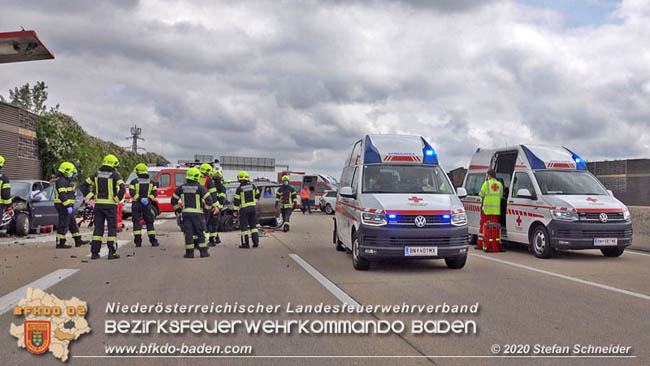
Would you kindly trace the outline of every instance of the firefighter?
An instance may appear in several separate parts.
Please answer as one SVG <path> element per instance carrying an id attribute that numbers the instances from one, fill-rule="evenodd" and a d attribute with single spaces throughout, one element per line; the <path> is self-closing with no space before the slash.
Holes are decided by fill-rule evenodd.
<path id="1" fill-rule="evenodd" d="M 483 184 L 479 193 L 479 196 L 483 198 L 482 205 L 481 219 L 479 231 L 478 249 L 484 248 L 486 239 L 483 231 L 485 223 L 499 223 L 500 214 L 501 212 L 501 201 L 503 194 L 503 184 L 497 179 L 495 170 L 491 169 L 487 171 L 487 178 Z"/>
<path id="2" fill-rule="evenodd" d="M 109 154 L 104 158 L 102 167 L 96 172 L 86 179 L 80 188 L 85 196 L 86 201 L 94 200 L 94 230 L 91 245 L 91 259 L 100 259 L 99 254 L 101 247 L 104 230 L 104 223 L 106 222 L 108 229 L 107 245 L 109 250 L 108 259 L 118 259 L 116 239 L 117 239 L 118 203 L 123 200 L 125 192 L 125 185 L 122 178 L 116 169 L 120 164 L 116 156 Z"/>
<path id="3" fill-rule="evenodd" d="M 0 216 L 12 205 L 11 188 L 10 179 L 0 171 L 0 212 Z M 5 162 L 5 158 L 2 156 L 0 156 L 0 170 L 4 167 Z"/>
<path id="4" fill-rule="evenodd" d="M 217 193 L 216 194 L 217 200 L 221 209 L 225 203 L 226 199 L 226 190 L 223 179 L 223 174 L 221 170 L 214 170 L 213 178 Z M 208 225 L 209 235 L 210 235 L 209 242 L 208 246 L 215 246 L 221 243 L 218 231 L 218 220 L 219 216 L 215 216 L 213 221 Z"/>
<path id="5" fill-rule="evenodd" d="M 180 214 L 182 219 L 182 228 L 185 237 L 186 251 L 184 258 L 194 258 L 195 240 L 195 236 L 197 238 L 200 257 L 209 257 L 207 242 L 205 237 L 206 225 L 204 209 L 210 209 L 217 210 L 216 206 L 213 209 L 213 202 L 210 194 L 204 186 L 199 183 L 202 173 L 197 168 L 190 168 L 186 173 L 186 183 L 178 187 L 172 196 L 171 203 L 177 214 Z M 180 200 L 182 208 L 178 205 Z"/>
<path id="6" fill-rule="evenodd" d="M 292 213 L 293 209 L 296 204 L 296 193 L 293 187 L 289 185 L 290 177 L 285 174 L 282 178 L 282 187 L 279 188 L 276 194 L 276 201 L 275 205 L 276 209 L 280 204 L 283 221 L 283 231 L 287 233 L 290 229 L 290 217 Z"/>
<path id="7" fill-rule="evenodd" d="M 72 248 L 66 244 L 66 233 L 69 230 L 75 242 L 76 248 L 89 243 L 82 240 L 75 218 L 74 211 L 74 206 L 76 201 L 75 188 L 71 180 L 76 172 L 75 166 L 69 162 L 63 162 L 58 169 L 54 190 L 55 198 L 55 208 L 58 214 L 58 220 L 56 238 L 56 248 Z"/>
<path id="8" fill-rule="evenodd" d="M 135 170 L 137 177 L 132 180 L 129 184 L 129 189 L 132 196 L 132 215 L 134 242 L 136 247 L 141 247 L 142 243 L 142 226 L 141 221 L 144 219 L 147 229 L 147 234 L 152 247 L 160 246 L 156 238 L 156 233 L 154 225 L 155 217 L 153 210 L 152 203 L 157 195 L 158 183 L 151 180 L 148 173 L 148 168 L 146 164 L 140 163 L 135 166 Z"/>
<path id="9" fill-rule="evenodd" d="M 218 201 L 216 184 L 212 176 L 213 174 L 213 167 L 207 163 L 201 164 L 199 169 L 201 173 L 201 177 L 199 183 L 205 187 L 210 195 L 213 203 L 213 207 L 209 208 L 204 211 L 206 222 L 206 241 L 208 238 L 212 238 L 211 233 L 208 229 L 212 226 L 216 226 L 217 222 L 217 218 L 216 213 L 218 213 L 221 206 Z M 210 246 L 215 246 L 215 244 L 211 242 Z M 218 210 L 213 210 L 215 206 Z"/>
<path id="10" fill-rule="evenodd" d="M 256 208 L 257 200 L 260 196 L 260 192 L 249 180 L 248 172 L 242 171 L 237 176 L 240 185 L 236 190 L 234 197 L 234 203 L 233 207 L 235 216 L 239 218 L 241 237 L 241 243 L 239 248 L 249 248 L 249 233 L 252 239 L 254 249 L 259 246 L 259 236 L 257 226 Z"/>

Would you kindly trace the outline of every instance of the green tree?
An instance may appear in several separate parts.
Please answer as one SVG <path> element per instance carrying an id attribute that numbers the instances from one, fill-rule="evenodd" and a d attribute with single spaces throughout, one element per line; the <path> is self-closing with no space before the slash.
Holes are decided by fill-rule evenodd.
<path id="1" fill-rule="evenodd" d="M 9 90 L 9 103 L 29 111 L 38 115 L 42 115 L 46 112 L 47 108 L 46 102 L 48 98 L 47 86 L 44 81 L 39 81 L 31 88 L 29 82 L 19 87 L 15 87 L 13 90 Z M 58 104 L 54 107 L 50 108 L 50 112 L 58 112 L 59 106 Z M 0 101 L 7 102 L 7 101 L 4 97 L 0 95 Z"/>

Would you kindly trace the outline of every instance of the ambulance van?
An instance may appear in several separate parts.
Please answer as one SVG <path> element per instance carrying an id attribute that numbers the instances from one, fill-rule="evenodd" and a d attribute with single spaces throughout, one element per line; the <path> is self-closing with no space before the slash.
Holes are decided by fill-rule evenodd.
<path id="1" fill-rule="evenodd" d="M 449 268 L 458 269 L 464 267 L 467 258 L 468 238 L 467 218 L 463 207 L 438 159 L 436 152 L 422 136 L 390 135 L 366 135 L 363 139 L 356 141 L 347 156 L 342 173 L 336 200 L 333 241 L 339 251 L 350 250 L 354 269 L 367 270 L 372 261 L 391 258 L 414 259 L 444 259 Z M 464 189 L 460 188 L 459 193 L 464 195 Z"/>
<path id="2" fill-rule="evenodd" d="M 539 258 L 550 258 L 557 249 L 599 249 L 606 257 L 619 257 L 632 242 L 632 227 L 629 210 L 588 171 L 585 161 L 569 149 L 562 147 L 531 145 L 519 145 L 500 149 L 484 150 L 478 149 L 472 158 L 463 186 L 467 194 L 462 200 L 468 217 L 471 242 L 475 243 L 479 230 L 481 211 L 481 199 L 478 194 L 485 179 L 487 170 L 491 168 L 496 171 L 497 178 L 504 182 L 504 196 L 501 209 L 502 240 L 529 245 L 530 250 Z"/>

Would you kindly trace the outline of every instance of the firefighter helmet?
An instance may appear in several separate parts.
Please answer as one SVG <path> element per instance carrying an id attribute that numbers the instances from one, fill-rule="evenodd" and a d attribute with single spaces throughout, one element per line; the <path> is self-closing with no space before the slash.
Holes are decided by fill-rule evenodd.
<path id="1" fill-rule="evenodd" d="M 284 175 L 282 178 L 283 183 L 285 181 L 290 181 L 290 177 L 288 175 Z"/>
<path id="2" fill-rule="evenodd" d="M 189 180 L 198 182 L 202 175 L 199 169 L 195 168 L 190 168 L 186 173 L 186 180 L 190 181 Z"/>
<path id="3" fill-rule="evenodd" d="M 148 174 L 148 169 L 147 165 L 143 163 L 140 163 L 135 166 L 136 175 L 137 174 L 141 175 L 144 174 Z"/>
<path id="4" fill-rule="evenodd" d="M 103 165 L 115 168 L 119 166 L 119 162 L 117 157 L 115 155 L 111 154 L 105 156 L 103 161 Z"/>
<path id="5" fill-rule="evenodd" d="M 71 177 L 74 173 L 76 169 L 74 165 L 75 164 L 73 164 L 69 162 L 64 162 L 62 163 L 61 163 L 58 169 L 58 171 L 64 174 L 69 177 Z"/>
<path id="6" fill-rule="evenodd" d="M 218 176 L 222 178 L 223 178 L 223 172 L 219 169 L 220 170 L 215 170 L 214 172 L 214 176 Z"/>
<path id="7" fill-rule="evenodd" d="M 202 174 L 206 176 L 212 176 L 212 173 L 213 169 L 211 165 L 207 163 L 204 163 L 200 165 L 200 169 L 199 169 Z"/>
<path id="8" fill-rule="evenodd" d="M 249 176 L 247 172 L 245 171 L 241 171 L 238 175 L 237 177 L 238 181 L 249 181 Z"/>
<path id="9" fill-rule="evenodd" d="M 2 168 L 3 167 L 5 163 L 5 159 L 4 157 L 0 155 L 0 168 Z"/>

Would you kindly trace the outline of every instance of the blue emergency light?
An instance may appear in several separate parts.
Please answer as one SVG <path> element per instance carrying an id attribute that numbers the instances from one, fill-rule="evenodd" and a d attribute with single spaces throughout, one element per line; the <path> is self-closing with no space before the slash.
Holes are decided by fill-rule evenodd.
<path id="1" fill-rule="evenodd" d="M 439 164 L 438 160 L 437 155 L 435 151 L 424 138 L 421 137 L 424 146 L 423 150 L 424 160 L 423 162 L 426 164 Z"/>
<path id="2" fill-rule="evenodd" d="M 397 217 L 397 215 L 395 214 L 388 214 L 388 219 L 391 220 L 395 220 Z"/>
<path id="3" fill-rule="evenodd" d="M 570 150 L 568 148 L 564 147 L 572 156 L 573 159 L 576 163 L 576 168 L 580 170 L 587 170 L 587 166 L 585 161 L 580 157 L 576 154 Z"/>
<path id="4" fill-rule="evenodd" d="M 445 214 L 441 217 L 443 217 L 443 219 L 447 220 L 451 218 L 451 215 L 447 214 Z"/>

